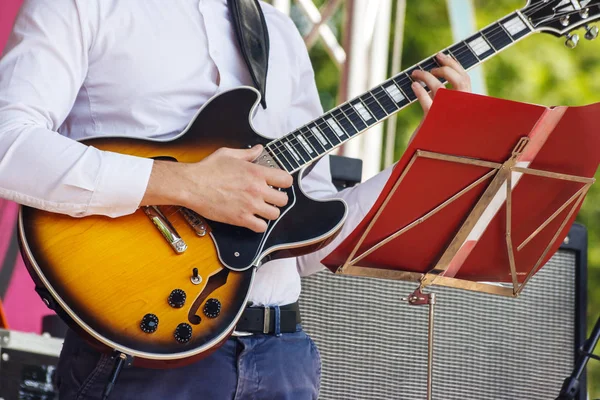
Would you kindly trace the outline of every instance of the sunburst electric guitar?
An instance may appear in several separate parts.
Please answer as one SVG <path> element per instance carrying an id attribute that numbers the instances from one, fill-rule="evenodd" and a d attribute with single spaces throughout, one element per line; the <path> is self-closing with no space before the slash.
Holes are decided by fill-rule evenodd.
<path id="1" fill-rule="evenodd" d="M 85 144 L 104 150 L 151 158 L 169 159 L 181 162 L 198 162 L 220 147 L 244 148 L 257 144 L 264 144 L 264 153 L 254 162 L 270 167 L 284 169 L 294 176 L 294 185 L 287 190 L 289 202 L 277 220 L 270 222 L 266 233 L 258 234 L 246 229 L 206 220 L 191 210 L 179 207 L 143 207 L 133 214 L 116 219 L 94 216 L 78 219 L 25 207 L 20 211 L 19 228 L 22 255 L 44 301 L 74 328 L 102 347 L 126 354 L 143 364 L 165 366 L 198 358 L 224 341 L 232 333 L 245 306 L 257 266 L 266 261 L 311 252 L 334 236 L 345 220 L 347 208 L 341 200 L 319 201 L 308 198 L 301 189 L 301 178 L 307 167 L 322 156 L 416 100 L 411 88 L 411 72 L 415 69 L 431 70 L 439 64 L 431 57 L 281 138 L 272 141 L 257 133 L 249 122 L 260 96 L 253 88 L 243 87 L 219 94 L 206 103 L 183 132 L 170 141 L 155 141 L 116 137 L 105 137 L 86 140 Z M 559 37 L 566 36 L 568 47 L 574 47 L 579 39 L 571 30 L 585 25 L 585 38 L 594 39 L 599 30 L 587 24 L 600 18 L 600 0 L 530 0 L 526 6 L 445 50 L 467 70 L 534 32 L 547 32 Z"/>

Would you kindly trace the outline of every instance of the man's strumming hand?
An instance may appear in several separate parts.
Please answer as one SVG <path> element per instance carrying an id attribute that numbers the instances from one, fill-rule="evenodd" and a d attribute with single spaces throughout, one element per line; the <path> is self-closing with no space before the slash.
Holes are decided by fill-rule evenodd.
<path id="1" fill-rule="evenodd" d="M 221 148 L 198 163 L 180 163 L 164 161 L 155 161 L 148 186 L 141 205 L 180 205 L 193 210 L 208 219 L 248 228 L 256 232 L 264 232 L 268 225 L 262 218 L 273 220 L 279 217 L 280 213 L 279 207 L 285 206 L 288 201 L 287 194 L 275 188 L 289 188 L 293 182 L 291 175 L 280 169 L 269 168 L 251 163 L 262 153 L 262 146 L 256 146 L 250 149 L 239 149 Z"/>

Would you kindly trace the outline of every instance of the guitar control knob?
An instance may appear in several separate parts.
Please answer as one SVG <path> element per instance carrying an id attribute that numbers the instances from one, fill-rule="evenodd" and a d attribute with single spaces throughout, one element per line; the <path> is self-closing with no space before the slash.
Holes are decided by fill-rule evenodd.
<path id="1" fill-rule="evenodd" d="M 579 39 L 579 35 L 577 34 L 568 34 L 567 37 L 565 44 L 568 48 L 573 49 L 578 45 Z"/>
<path id="2" fill-rule="evenodd" d="M 186 299 L 186 294 L 183 290 L 179 289 L 174 289 L 170 294 L 168 298 L 168 303 L 171 307 L 176 308 L 180 308 L 184 306 Z"/>
<path id="3" fill-rule="evenodd" d="M 596 26 L 592 26 L 586 25 L 585 27 L 586 31 L 585 38 L 588 40 L 593 40 L 597 38 L 599 33 L 599 28 Z"/>
<path id="4" fill-rule="evenodd" d="M 157 316 L 153 314 L 146 314 L 142 319 L 140 326 L 141 330 L 146 333 L 154 333 L 157 329 L 159 321 Z"/>
<path id="5" fill-rule="evenodd" d="M 208 300 L 207 301 L 203 309 L 204 314 L 208 317 L 211 318 L 215 318 L 219 316 L 221 309 L 221 304 L 219 300 L 212 298 Z"/>
<path id="6" fill-rule="evenodd" d="M 174 336 L 177 342 L 184 344 L 189 342 L 192 337 L 192 328 L 189 324 L 185 323 L 180 323 L 177 327 L 174 333 Z"/>

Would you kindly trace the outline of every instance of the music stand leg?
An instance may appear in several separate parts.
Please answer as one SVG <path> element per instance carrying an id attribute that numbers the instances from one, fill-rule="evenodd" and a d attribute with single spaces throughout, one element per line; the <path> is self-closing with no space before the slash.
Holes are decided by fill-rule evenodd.
<path id="1" fill-rule="evenodd" d="M 579 353 L 579 356 L 576 364 L 570 377 L 565 379 L 560 393 L 556 400 L 573 400 L 580 389 L 580 377 L 583 373 L 589 359 L 592 358 L 600 360 L 598 357 L 592 354 L 600 338 L 600 317 L 599 317 L 594 327 L 590 336 Z"/>
<path id="2" fill-rule="evenodd" d="M 429 305 L 428 332 L 428 355 L 427 378 L 427 400 L 432 400 L 433 367 L 433 355 L 434 333 L 434 319 L 436 299 L 435 293 L 423 294 L 420 287 L 408 297 L 401 300 L 408 301 L 409 305 Z"/>

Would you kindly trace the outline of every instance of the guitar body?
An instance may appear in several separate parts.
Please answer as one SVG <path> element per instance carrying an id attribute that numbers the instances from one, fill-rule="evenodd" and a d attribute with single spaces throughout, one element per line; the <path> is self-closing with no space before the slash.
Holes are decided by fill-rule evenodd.
<path id="1" fill-rule="evenodd" d="M 142 209 L 131 215 L 118 218 L 99 216 L 76 218 L 22 206 L 19 221 L 19 227 L 22 255 L 43 299 L 63 317 L 72 328 L 87 335 L 105 348 L 117 350 L 134 357 L 138 364 L 163 367 L 167 365 L 200 357 L 226 339 L 232 332 L 246 304 L 257 266 L 269 259 L 294 256 L 314 250 L 334 236 L 345 220 L 347 209 L 342 200 L 317 201 L 309 198 L 301 191 L 299 172 L 294 174 L 295 184 L 288 190 L 289 204 L 281 210 L 280 219 L 270 222 L 267 233 L 257 234 L 249 230 L 207 220 L 206 235 L 198 236 L 177 206 L 159 207 L 163 214 L 187 245 L 187 249 L 178 255 Z M 208 101 L 184 132 L 171 141 L 155 141 L 116 137 L 91 139 L 84 142 L 99 149 L 149 158 L 168 158 L 183 162 L 198 162 L 221 147 L 244 148 L 257 144 L 266 145 L 270 140 L 256 133 L 250 124 L 250 117 L 259 100 L 259 94 L 252 88 L 238 88 L 221 94 Z M 182 307 L 181 291 L 186 294 Z M 199 279 L 193 279 L 195 268 Z M 191 338 L 182 338 L 190 332 Z"/>

